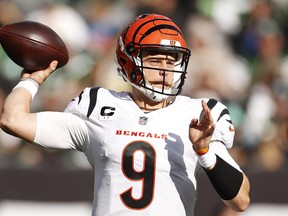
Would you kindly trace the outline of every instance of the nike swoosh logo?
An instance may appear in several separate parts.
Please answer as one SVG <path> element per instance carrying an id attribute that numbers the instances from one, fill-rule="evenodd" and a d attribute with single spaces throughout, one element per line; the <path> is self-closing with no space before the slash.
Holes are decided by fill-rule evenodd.
<path id="1" fill-rule="evenodd" d="M 231 120 L 227 120 L 226 118 L 226 121 L 231 124 L 232 124 L 232 121 Z"/>

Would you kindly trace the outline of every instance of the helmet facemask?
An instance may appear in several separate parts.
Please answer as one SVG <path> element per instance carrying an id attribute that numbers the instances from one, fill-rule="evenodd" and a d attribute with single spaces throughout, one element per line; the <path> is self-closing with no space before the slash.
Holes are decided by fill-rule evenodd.
<path id="1" fill-rule="evenodd" d="M 138 44 L 130 45 L 129 46 L 129 50 L 126 50 L 125 52 L 133 62 L 133 69 L 130 75 L 129 80 L 126 73 L 120 73 L 124 79 L 144 94 L 150 99 L 158 102 L 166 99 L 170 96 L 175 96 L 181 93 L 184 82 L 186 75 L 187 66 L 190 55 L 190 51 L 187 49 L 182 47 L 167 45 L 146 44 L 144 45 Z M 143 65 L 143 53 L 159 54 L 170 55 L 175 58 L 174 69 L 168 69 L 152 67 L 148 67 Z M 163 72 L 162 81 L 161 81 L 163 87 L 159 88 L 155 87 L 145 79 L 145 69 L 153 70 L 157 73 Z M 173 73 L 173 81 L 171 87 L 167 90 L 167 84 L 165 88 L 166 79 L 166 73 Z"/>

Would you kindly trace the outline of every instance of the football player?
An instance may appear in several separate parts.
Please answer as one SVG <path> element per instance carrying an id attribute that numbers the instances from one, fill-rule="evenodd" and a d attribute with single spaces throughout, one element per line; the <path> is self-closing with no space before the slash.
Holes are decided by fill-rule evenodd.
<path id="1" fill-rule="evenodd" d="M 30 113 L 30 104 L 39 87 L 52 73 L 56 69 L 57 61 L 53 61 L 47 69 L 30 73 L 23 73 L 21 80 L 6 99 L 1 116 L 1 127 L 8 133 L 47 148 L 74 149 L 84 153 L 94 170 L 94 195 L 92 215 L 158 216 L 193 215 L 197 194 L 197 174 L 204 170 L 213 186 L 226 205 L 236 211 L 243 211 L 249 206 L 249 180 L 227 151 L 233 144 L 234 130 L 228 110 L 220 101 L 207 98 L 195 99 L 180 95 L 185 78 L 190 51 L 186 46 L 181 30 L 172 20 L 164 16 L 155 14 L 145 14 L 139 16 L 123 29 L 118 39 L 115 58 L 118 66 L 118 74 L 133 87 L 131 92 L 117 92 L 99 87 L 87 87 L 75 98 L 71 100 L 64 112 L 47 112 Z"/>

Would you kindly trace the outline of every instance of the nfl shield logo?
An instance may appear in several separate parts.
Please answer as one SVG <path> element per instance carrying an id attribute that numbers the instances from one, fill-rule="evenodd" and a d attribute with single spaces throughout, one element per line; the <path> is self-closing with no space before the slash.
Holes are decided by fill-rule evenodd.
<path id="1" fill-rule="evenodd" d="M 139 124 L 142 125 L 146 125 L 148 120 L 148 118 L 144 116 L 141 116 L 139 119 Z"/>

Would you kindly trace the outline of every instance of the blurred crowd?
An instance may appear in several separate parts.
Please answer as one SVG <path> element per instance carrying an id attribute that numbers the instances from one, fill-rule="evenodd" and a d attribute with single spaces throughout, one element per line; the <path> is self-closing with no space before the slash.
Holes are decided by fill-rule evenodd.
<path id="1" fill-rule="evenodd" d="M 83 1 L 77 0 L 0 0 L 0 25 L 26 20 L 34 20 L 48 25 L 58 33 L 68 47 L 70 59 L 66 66 L 56 71 L 41 87 L 32 104 L 33 111 L 46 110 L 62 111 L 70 100 L 79 94 L 85 86 L 101 86 L 116 90 L 129 90 L 129 86 L 117 74 L 116 66 L 114 62 L 114 54 L 116 39 L 120 30 L 132 19 L 137 15 L 143 13 L 160 13 L 173 19 L 182 29 L 189 47 L 192 51 L 185 87 L 182 94 L 192 97 L 206 97 L 218 99 L 228 107 L 236 130 L 236 134 L 234 147 L 230 151 L 236 161 L 249 172 L 255 172 L 266 171 L 271 172 L 287 170 L 288 166 L 288 16 L 288 0 L 193 0 L 87 0 Z M 55 169 L 91 169 L 83 155 L 75 151 L 67 151 L 47 150 L 11 136 L 0 130 L 0 169 L 12 168 Z M 21 68 L 15 64 L 5 55 L 4 51 L 0 48 L 0 111 L 4 99 L 19 80 Z"/>

